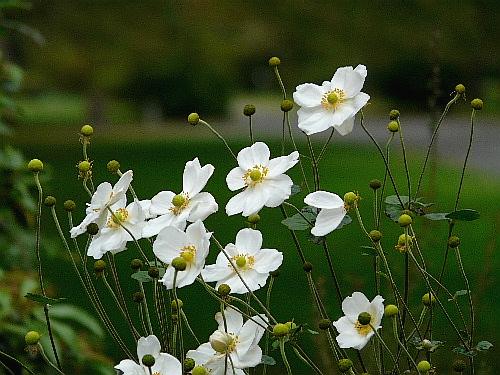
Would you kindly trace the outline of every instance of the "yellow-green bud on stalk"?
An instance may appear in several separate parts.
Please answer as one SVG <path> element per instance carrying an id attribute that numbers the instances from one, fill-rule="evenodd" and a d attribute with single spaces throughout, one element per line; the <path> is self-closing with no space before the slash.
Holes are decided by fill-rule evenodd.
<path id="1" fill-rule="evenodd" d="M 133 301 L 137 303 L 141 303 L 144 299 L 144 294 L 141 292 L 135 292 L 133 295 Z"/>
<path id="2" fill-rule="evenodd" d="M 456 93 L 461 95 L 465 93 L 466 89 L 464 85 L 462 84 L 457 84 L 455 87 L 455 91 Z"/>
<path id="3" fill-rule="evenodd" d="M 381 181 L 377 179 L 374 179 L 369 182 L 369 184 L 370 188 L 374 190 L 381 188 L 382 184 L 382 182 Z"/>
<path id="4" fill-rule="evenodd" d="M 138 259 L 133 259 L 130 264 L 131 269 L 135 271 L 136 271 L 140 270 L 143 266 L 143 264 L 142 260 Z"/>
<path id="5" fill-rule="evenodd" d="M 393 120 L 388 123 L 387 128 L 389 131 L 394 133 L 399 131 L 399 126 L 398 122 Z"/>
<path id="6" fill-rule="evenodd" d="M 417 365 L 417 368 L 420 373 L 424 373 L 424 374 L 430 371 L 431 367 L 430 363 L 428 361 L 422 360 L 424 361 L 420 361 Z"/>
<path id="7" fill-rule="evenodd" d="M 255 214 L 251 214 L 247 219 L 248 223 L 253 224 L 257 224 L 260 220 L 260 215 L 256 213 Z"/>
<path id="8" fill-rule="evenodd" d="M 226 284 L 221 284 L 218 288 L 218 293 L 222 296 L 226 296 L 230 294 L 231 290 L 230 286 Z"/>
<path id="9" fill-rule="evenodd" d="M 370 313 L 366 312 L 361 312 L 358 316 L 358 322 L 362 325 L 368 325 L 371 321 L 371 317 Z"/>
<path id="10" fill-rule="evenodd" d="M 435 304 L 436 300 L 435 296 L 429 293 L 427 293 L 422 296 L 422 303 L 426 306 L 428 307 L 434 304 Z"/>
<path id="11" fill-rule="evenodd" d="M 107 170 L 111 173 L 117 173 L 120 168 L 120 163 L 116 160 L 112 160 L 107 163 Z"/>
<path id="12" fill-rule="evenodd" d="M 413 221 L 411 216 L 407 214 L 403 214 L 398 218 L 398 222 L 401 227 L 405 227 L 413 223 L 411 222 Z"/>
<path id="13" fill-rule="evenodd" d="M 194 126 L 198 124 L 200 120 L 200 116 L 196 113 L 190 113 L 187 119 L 189 124 Z"/>
<path id="14" fill-rule="evenodd" d="M 179 299 L 175 300 L 175 299 L 171 301 L 171 309 L 177 311 L 177 307 L 179 307 L 179 309 L 183 307 L 183 301 Z"/>
<path id="15" fill-rule="evenodd" d="M 455 372 L 461 373 L 463 370 L 464 372 L 467 366 L 465 362 L 461 359 L 457 359 L 453 362 L 452 367 Z"/>
<path id="16" fill-rule="evenodd" d="M 182 207 L 183 205 L 186 201 L 186 197 L 182 194 L 176 194 L 172 199 L 172 204 L 176 207 Z"/>
<path id="17" fill-rule="evenodd" d="M 332 327 L 330 319 L 321 319 L 318 324 L 318 327 L 322 330 L 326 330 Z"/>
<path id="18" fill-rule="evenodd" d="M 92 235 L 97 235 L 99 231 L 99 228 L 97 224 L 95 223 L 91 223 L 87 225 L 86 230 L 87 234 Z"/>
<path id="19" fill-rule="evenodd" d="M 303 270 L 308 273 L 312 271 L 313 267 L 312 263 L 311 263 L 307 261 L 303 263 Z"/>
<path id="20" fill-rule="evenodd" d="M 31 159 L 27 166 L 29 170 L 35 173 L 43 170 L 43 163 L 38 159 Z"/>
<path id="21" fill-rule="evenodd" d="M 82 126 L 80 132 L 82 136 L 84 136 L 89 137 L 93 135 L 93 131 L 94 131 L 92 126 L 87 124 L 87 125 Z"/>
<path id="22" fill-rule="evenodd" d="M 171 265 L 173 267 L 178 271 L 183 271 L 186 269 L 187 265 L 186 261 L 184 258 L 180 257 L 177 257 L 172 260 Z"/>
<path id="23" fill-rule="evenodd" d="M 451 248 L 457 248 L 460 244 L 460 238 L 456 236 L 451 236 L 448 240 L 448 246 Z"/>
<path id="24" fill-rule="evenodd" d="M 44 205 L 48 207 L 50 207 L 55 206 L 56 202 L 56 198 L 52 196 L 47 196 L 44 201 Z"/>
<path id="25" fill-rule="evenodd" d="M 292 330 L 297 328 L 297 324 L 291 321 L 285 323 L 289 328 L 289 330 Z"/>
<path id="26" fill-rule="evenodd" d="M 254 115 L 256 111 L 256 107 L 255 106 L 251 104 L 248 104 L 244 106 L 243 113 L 246 116 L 250 116 Z"/>
<path id="27" fill-rule="evenodd" d="M 105 261 L 103 260 L 98 260 L 94 262 L 94 270 L 96 274 L 100 274 L 105 270 L 107 265 Z"/>
<path id="28" fill-rule="evenodd" d="M 269 66 L 274 67 L 280 65 L 281 62 L 279 58 L 277 57 L 271 57 L 268 62 L 269 64 Z"/>
<path id="29" fill-rule="evenodd" d="M 471 101 L 471 105 L 474 110 L 482 110 L 483 106 L 483 101 L 481 99 L 477 98 Z"/>
<path id="30" fill-rule="evenodd" d="M 380 241 L 382 237 L 382 233 L 380 231 L 376 230 L 372 230 L 369 232 L 369 236 L 371 240 L 375 242 L 379 242 Z"/>
<path id="31" fill-rule="evenodd" d="M 394 109 L 390 111 L 389 116 L 390 120 L 397 120 L 399 118 L 400 114 L 400 112 L 398 110 Z"/>
<path id="32" fill-rule="evenodd" d="M 280 274 L 280 270 L 278 269 L 275 270 L 270 272 L 270 274 L 273 278 L 277 278 Z"/>
<path id="33" fill-rule="evenodd" d="M 195 366 L 192 370 L 191 375 L 208 375 L 208 371 L 202 366 Z"/>
<path id="34" fill-rule="evenodd" d="M 184 368 L 185 372 L 188 372 L 194 369 L 195 365 L 195 360 L 191 358 L 187 357 L 186 357 L 184 361 Z"/>
<path id="35" fill-rule="evenodd" d="M 287 324 L 277 323 L 273 328 L 273 335 L 277 337 L 281 337 L 285 336 L 290 332 L 290 328 Z"/>
<path id="36" fill-rule="evenodd" d="M 80 162 L 79 161 L 78 168 L 79 172 L 84 173 L 89 172 L 91 168 L 91 164 L 89 161 L 85 160 Z"/>
<path id="37" fill-rule="evenodd" d="M 347 192 L 344 196 L 344 201 L 345 205 L 349 207 L 355 204 L 359 198 L 359 197 L 356 193 L 352 192 Z"/>
<path id="38" fill-rule="evenodd" d="M 76 205 L 74 201 L 72 200 L 66 200 L 63 205 L 65 211 L 70 212 L 74 211 L 74 210 L 76 207 Z"/>
<path id="39" fill-rule="evenodd" d="M 294 104 L 292 100 L 288 99 L 284 99 L 281 103 L 281 110 L 284 112 L 288 112 L 293 109 Z"/>
<path id="40" fill-rule="evenodd" d="M 391 305 L 387 305 L 384 310 L 384 315 L 387 317 L 394 317 L 398 315 L 399 311 L 397 306 L 395 305 L 389 304 Z"/>
<path id="41" fill-rule="evenodd" d="M 159 277 L 159 269 L 156 267 L 150 267 L 148 270 L 148 274 L 151 278 L 156 279 Z"/>
<path id="42" fill-rule="evenodd" d="M 350 359 L 346 358 L 342 359 L 341 358 L 338 362 L 339 369 L 342 373 L 346 373 L 349 372 L 353 365 L 353 363 Z"/>
<path id="43" fill-rule="evenodd" d="M 37 331 L 30 331 L 26 333 L 25 338 L 25 343 L 28 345 L 34 345 L 38 344 L 39 340 L 40 340 L 41 336 Z"/>
<path id="44" fill-rule="evenodd" d="M 141 359 L 143 365 L 149 368 L 153 367 L 155 363 L 155 359 L 153 355 L 149 354 L 147 354 L 142 357 L 142 361 Z"/>

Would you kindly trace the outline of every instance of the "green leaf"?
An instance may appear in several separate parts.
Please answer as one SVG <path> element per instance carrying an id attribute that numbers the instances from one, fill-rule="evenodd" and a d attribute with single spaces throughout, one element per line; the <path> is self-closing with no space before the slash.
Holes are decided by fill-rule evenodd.
<path id="1" fill-rule="evenodd" d="M 281 221 L 282 224 L 286 226 L 291 230 L 306 230 L 310 228 L 310 224 L 307 222 L 313 222 L 315 219 L 315 215 L 311 212 L 305 208 L 300 211 L 302 211 L 302 215 L 298 213 Z"/>
<path id="2" fill-rule="evenodd" d="M 290 195 L 292 196 L 299 193 L 301 191 L 301 187 L 299 185 L 293 184 L 291 188 L 291 193 Z"/>
<path id="3" fill-rule="evenodd" d="M 385 200 L 385 203 L 391 205 L 396 205 L 400 207 L 400 202 L 397 196 L 398 195 L 390 195 L 392 196 L 387 196 Z M 409 197 L 407 196 L 400 196 L 401 201 L 405 206 L 409 201 Z"/>
<path id="4" fill-rule="evenodd" d="M 152 278 L 149 276 L 147 271 L 139 271 L 132 274 L 131 277 L 132 278 L 142 283 L 144 283 L 152 281 Z"/>
<path id="5" fill-rule="evenodd" d="M 397 222 L 403 211 L 400 205 L 396 205 L 388 204 L 385 209 L 385 214 L 392 220 L 396 222 Z"/>
<path id="6" fill-rule="evenodd" d="M 262 355 L 261 362 L 261 364 L 263 364 L 271 366 L 276 365 L 276 362 L 274 358 L 270 356 L 266 355 Z"/>
<path id="7" fill-rule="evenodd" d="M 493 347 L 493 344 L 488 341 L 481 341 L 476 345 L 475 349 L 479 351 L 483 351 L 488 350 Z"/>
<path id="8" fill-rule="evenodd" d="M 454 348 L 452 351 L 458 354 L 469 357 L 472 357 L 476 355 L 476 351 L 472 350 L 469 351 L 464 348 L 463 346 L 461 346 Z"/>
<path id="9" fill-rule="evenodd" d="M 339 225 L 338 226 L 335 230 L 337 230 L 343 228 L 344 226 L 349 224 L 352 223 L 352 218 L 348 215 L 346 214 Z"/>
<path id="10" fill-rule="evenodd" d="M 480 216 L 479 212 L 475 210 L 471 209 L 461 209 L 463 210 L 458 210 L 450 213 L 446 215 L 446 218 L 455 220 L 464 221 L 472 221 L 477 220 Z"/>
<path id="11" fill-rule="evenodd" d="M 57 298 L 57 299 L 46 297 L 45 296 L 33 293 L 27 293 L 24 297 L 32 301 L 40 303 L 44 305 L 52 305 L 60 303 L 65 301 L 67 299 L 63 298 Z"/>
<path id="12" fill-rule="evenodd" d="M 453 298 L 449 299 L 449 301 L 456 300 L 456 298 L 460 296 L 467 295 L 468 293 L 468 291 L 466 290 L 459 290 L 454 293 Z"/>
<path id="13" fill-rule="evenodd" d="M 430 214 L 425 214 L 424 217 L 430 220 L 436 221 L 445 220 L 451 220 L 447 217 L 448 213 L 428 213 Z"/>

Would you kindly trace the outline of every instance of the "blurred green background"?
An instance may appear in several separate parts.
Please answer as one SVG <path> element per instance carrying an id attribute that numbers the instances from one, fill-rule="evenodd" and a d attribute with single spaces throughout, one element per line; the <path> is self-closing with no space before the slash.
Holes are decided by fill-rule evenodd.
<path id="1" fill-rule="evenodd" d="M 225 175 L 234 165 L 220 144 L 205 129 L 185 127 L 185 114 L 195 111 L 225 125 L 221 130 L 235 137 L 231 142 L 236 151 L 246 145 L 247 128 L 230 127 L 243 103 L 252 102 L 274 122 L 265 125 L 281 128 L 278 87 L 267 61 L 273 54 L 282 58 L 281 73 L 289 94 L 298 83 L 328 80 L 338 66 L 364 64 L 369 68 L 364 91 L 371 94 L 370 116 L 383 117 L 392 106 L 426 121 L 443 107 L 456 83 L 464 83 L 472 96 L 484 98 L 489 116 L 497 116 L 500 109 L 499 23 L 500 5 L 497 1 L 425 1 L 403 2 L 342 1 L 288 2 L 252 1 L 84 1 L 62 0 L 23 2 L 5 0 L 2 4 L 0 46 L 4 59 L 20 66 L 19 89 L 10 94 L 16 107 L 3 113 L 3 121 L 15 132 L 2 135 L 2 145 L 11 144 L 22 150 L 27 158 L 39 157 L 48 164 L 51 178 L 46 184 L 46 193 L 55 195 L 60 202 L 70 198 L 77 200 L 80 218 L 87 199 L 78 181 L 75 166 L 82 157 L 77 134 L 81 124 L 92 123 L 97 131 L 90 156 L 94 161 L 94 175 L 97 182 L 114 179 L 104 171 L 107 160 L 116 159 L 135 172 L 135 190 L 144 199 L 166 189 L 180 190 L 183 164 L 197 156 L 217 169 L 207 188 L 218 200 L 221 211 L 206 222 L 224 244 L 233 240 L 237 230 L 246 224 L 241 217 L 226 218 L 222 210 L 231 194 L 224 187 Z M 457 226 L 462 238 L 465 267 L 470 273 L 478 315 L 478 339 L 491 340 L 496 348 L 477 357 L 478 374 L 497 374 L 498 338 L 495 319 L 500 307 L 494 297 L 500 293 L 496 271 L 499 267 L 499 177 L 477 169 L 466 178 L 461 206 L 481 211 L 481 220 Z M 308 296 L 301 293 L 307 286 L 285 226 L 277 233 L 280 213 L 264 209 L 262 226 L 266 245 L 284 251 L 286 272 L 276 281 L 275 300 L 274 310 L 281 319 L 313 323 L 316 317 Z M 367 185 L 370 179 L 383 177 L 383 164 L 372 146 L 334 145 L 322 164 L 323 188 L 340 193 L 357 189 L 364 198 L 362 202 L 365 218 L 370 223 L 371 193 Z M 370 257 L 361 256 L 361 245 L 367 245 L 355 223 L 333 234 L 330 245 L 345 295 L 357 289 L 374 296 Z M 50 249 L 45 260 L 55 296 L 66 296 L 72 304 L 89 307 L 51 228 L 50 218 L 46 214 L 44 224 Z M 439 203 L 435 211 L 450 211 L 460 174 L 455 164 L 443 161 L 431 167 L 432 182 L 425 180 L 425 197 Z M 191 294 L 181 291 L 188 315 L 203 341 L 215 327 L 212 317 L 217 307 L 207 308 L 199 286 Z M 421 220 L 419 224 L 430 269 L 436 273 L 441 265 L 447 225 Z M 303 232 L 300 237 L 316 270 L 316 276 L 334 319 L 340 315 L 320 247 L 310 244 Z M 446 342 L 446 348 L 433 358 L 440 367 L 448 369 L 455 338 L 438 323 L 435 338 Z M 452 291 L 464 288 L 453 260 L 445 277 Z M 386 248 L 391 249 L 400 230 L 387 220 L 384 231 Z M 121 255 L 120 268 L 127 281 L 129 260 L 137 256 L 133 248 Z M 331 364 L 320 343 L 309 351 L 326 366 Z M 112 362 L 123 358 L 109 339 L 103 341 Z M 414 180 L 423 157 L 417 152 L 410 155 Z M 424 289 L 421 283 L 412 285 L 415 307 Z M 393 263 L 402 262 L 398 252 L 389 254 Z M 279 154 L 279 143 L 273 143 L 273 154 Z M 468 116 L 469 111 L 461 108 L 458 117 Z M 132 283 L 126 291 L 130 296 L 136 289 Z M 293 199 L 300 206 L 303 192 Z M 394 163 L 402 166 L 399 154 Z M 291 176 L 300 179 L 296 169 Z M 404 184 L 402 172 L 397 178 Z M 299 367 L 299 375 L 308 370 Z M 466 309 L 466 299 L 459 301 Z"/>

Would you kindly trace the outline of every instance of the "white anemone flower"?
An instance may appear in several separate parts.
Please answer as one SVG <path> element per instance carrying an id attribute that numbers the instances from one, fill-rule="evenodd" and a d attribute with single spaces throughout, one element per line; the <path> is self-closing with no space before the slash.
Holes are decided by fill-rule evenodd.
<path id="1" fill-rule="evenodd" d="M 120 202 L 124 205 L 126 201 L 126 193 L 133 178 L 133 173 L 130 169 L 121 176 L 113 187 L 109 182 L 102 182 L 96 189 L 86 210 L 86 216 L 82 222 L 78 226 L 74 227 L 70 230 L 71 237 L 73 238 L 85 232 L 89 223 L 97 223 L 100 229 L 105 224 L 108 212 L 107 208 L 119 202 Z"/>
<path id="2" fill-rule="evenodd" d="M 108 251 L 113 253 L 117 253 L 125 249 L 127 242 L 142 238 L 142 233 L 145 223 L 145 216 L 140 201 L 135 201 L 125 207 L 125 202 L 122 201 L 117 203 L 110 208 L 112 212 L 108 212 L 107 219 L 104 226 L 100 230 L 98 235 L 94 236 L 89 247 L 87 254 L 95 259 L 100 259 Z"/>
<path id="3" fill-rule="evenodd" d="M 353 128 L 355 114 L 367 103 L 370 98 L 368 94 L 361 92 L 367 73 L 365 65 L 358 65 L 354 70 L 351 66 L 338 68 L 330 82 L 325 80 L 321 86 L 309 83 L 307 83 L 297 86 L 293 96 L 295 102 L 301 107 L 298 111 L 298 127 L 308 135 L 314 134 L 325 130 L 333 126 L 342 136 L 349 134 Z"/>
<path id="4" fill-rule="evenodd" d="M 314 236 L 324 236 L 334 230 L 339 226 L 347 212 L 345 208 L 343 199 L 336 194 L 324 191 L 317 191 L 307 195 L 303 201 L 308 205 L 320 209 L 320 211 L 316 218 L 315 224 L 311 231 Z"/>
<path id="5" fill-rule="evenodd" d="M 150 375 L 151 373 L 155 375 L 182 375 L 182 365 L 176 358 L 169 354 L 165 353 L 161 353 L 161 346 L 157 337 L 153 335 L 146 337 L 142 337 L 138 340 L 137 349 L 138 361 L 142 364 L 139 364 L 129 359 L 123 360 L 117 365 L 114 368 L 121 371 L 125 375 Z M 152 355 L 155 360 L 150 372 L 148 367 L 144 366 L 142 363 L 142 358 L 146 355 Z"/>
<path id="6" fill-rule="evenodd" d="M 336 339 L 341 348 L 352 348 L 360 350 L 366 345 L 374 334 L 373 329 L 377 330 L 382 327 L 380 326 L 384 311 L 383 299 L 379 294 L 370 302 L 364 294 L 360 292 L 354 292 L 352 295 L 345 298 L 342 304 L 342 309 L 345 315 L 338 320 L 332 323 L 339 333 Z M 369 324 L 363 325 L 358 320 L 358 315 L 364 312 L 370 313 L 371 319 Z"/>
<path id="7" fill-rule="evenodd" d="M 194 222 L 198 220 L 204 220 L 211 214 L 217 212 L 218 206 L 213 196 L 207 192 L 201 192 L 214 172 L 214 167 L 210 163 L 202 167 L 197 157 L 195 159 L 186 163 L 183 175 L 183 190 L 179 194 L 169 191 L 161 191 L 151 199 L 150 211 L 151 215 L 158 216 L 148 222 L 144 230 L 144 237 L 150 237 L 157 234 L 164 228 L 170 226 L 174 226 L 184 230 L 187 221 Z"/>
<path id="8" fill-rule="evenodd" d="M 219 325 L 217 330 L 211 335 L 208 342 L 201 345 L 195 350 L 191 350 L 187 352 L 186 357 L 192 358 L 197 366 L 202 366 L 212 375 L 221 375 L 225 374 L 226 361 L 227 359 L 227 374 L 233 375 L 244 375 L 243 369 L 257 366 L 261 362 L 262 356 L 262 351 L 258 344 L 264 334 L 267 323 L 267 318 L 263 315 L 257 315 L 243 323 L 243 318 L 241 314 L 232 308 L 226 308 L 224 311 L 224 319 L 221 312 L 216 313 L 215 318 Z"/>
<path id="9" fill-rule="evenodd" d="M 276 207 L 283 203 L 291 194 L 292 180 L 284 173 L 298 162 L 299 158 L 298 152 L 294 151 L 290 155 L 274 158 L 270 160 L 270 152 L 268 147 L 265 143 L 257 142 L 251 146 L 243 149 L 237 155 L 238 166 L 231 170 L 226 178 L 227 186 L 231 191 L 235 191 L 244 188 L 244 190 L 230 199 L 226 206 L 226 213 L 230 216 L 242 212 L 243 216 L 247 216 L 256 213 L 264 207 Z"/>
<path id="10" fill-rule="evenodd" d="M 251 291 L 254 291 L 265 286 L 270 273 L 278 268 L 283 263 L 283 254 L 275 249 L 261 249 L 262 243 L 262 235 L 260 231 L 248 228 L 240 230 L 237 234 L 235 244 L 230 243 L 225 247 L 225 251 L 231 259 L 231 263 L 226 257 L 223 252 L 219 253 L 215 264 L 206 266 L 202 273 L 202 275 L 205 281 L 217 281 L 216 288 L 223 284 L 229 285 L 231 289 L 231 293 L 243 294 L 248 292 L 240 277 L 241 276 Z"/>
<path id="11" fill-rule="evenodd" d="M 175 257 L 182 257 L 186 262 L 186 270 L 178 272 L 175 286 L 179 288 L 192 284 L 201 272 L 205 264 L 205 259 L 208 255 L 210 242 L 211 233 L 206 231 L 204 224 L 201 220 L 197 220 L 196 222 L 188 226 L 185 232 L 177 228 L 170 226 L 162 230 L 158 235 L 153 245 L 153 251 L 157 258 L 165 263 L 170 264 Z M 166 271 L 163 277 L 160 281 L 169 289 L 173 288 L 174 275 L 175 271 L 173 267 L 169 266 Z"/>

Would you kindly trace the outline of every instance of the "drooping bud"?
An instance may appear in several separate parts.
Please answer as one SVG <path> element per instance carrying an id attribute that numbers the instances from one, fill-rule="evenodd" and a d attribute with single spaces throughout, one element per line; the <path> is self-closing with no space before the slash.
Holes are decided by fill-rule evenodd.
<path id="1" fill-rule="evenodd" d="M 279 58 L 277 57 L 271 57 L 268 62 L 269 64 L 269 66 L 274 67 L 280 65 L 281 62 Z"/>
<path id="2" fill-rule="evenodd" d="M 287 324 L 277 323 L 273 328 L 273 335 L 277 337 L 282 337 L 287 335 L 290 331 L 290 329 L 288 325 Z"/>
<path id="3" fill-rule="evenodd" d="M 370 188 L 374 190 L 381 188 L 382 184 L 382 182 L 381 181 L 377 179 L 374 179 L 369 182 L 369 184 Z"/>
<path id="4" fill-rule="evenodd" d="M 431 368 L 431 366 L 429 362 L 425 360 L 422 361 L 421 361 L 417 364 L 417 368 L 420 373 L 424 373 L 424 374 L 428 372 Z"/>
<path id="5" fill-rule="evenodd" d="M 371 314 L 367 312 L 361 312 L 358 316 L 358 322 L 362 325 L 368 325 L 371 321 Z"/>
<path id="6" fill-rule="evenodd" d="M 220 284 L 218 288 L 218 293 L 222 296 L 226 296 L 230 294 L 231 290 L 230 286 L 226 284 Z"/>
<path id="7" fill-rule="evenodd" d="M 155 360 L 154 356 L 150 354 L 147 354 L 142 357 L 142 361 L 141 359 L 143 365 L 150 368 L 154 366 L 155 362 Z"/>
<path id="8" fill-rule="evenodd" d="M 86 230 L 87 234 L 92 235 L 97 235 L 99 231 L 99 226 L 95 223 L 91 223 L 87 225 Z"/>
<path id="9" fill-rule="evenodd" d="M 25 343 L 28 345 L 34 345 L 38 344 L 39 340 L 40 340 L 41 336 L 37 331 L 30 331 L 26 333 L 25 338 Z"/>
<path id="10" fill-rule="evenodd" d="M 43 170 L 43 163 L 38 159 L 33 159 L 28 163 L 27 167 L 30 171 L 35 172 L 39 172 Z"/>
<path id="11" fill-rule="evenodd" d="M 281 110 L 284 112 L 288 112 L 292 110 L 294 105 L 294 103 L 292 100 L 288 99 L 284 99 L 281 103 Z"/>
<path id="12" fill-rule="evenodd" d="M 398 315 L 399 310 L 397 306 L 392 304 L 388 305 L 387 305 L 384 310 L 384 315 L 388 317 L 394 317 Z"/>
<path id="13" fill-rule="evenodd" d="M 52 196 L 47 196 L 44 201 L 44 205 L 47 207 L 51 207 L 55 206 L 56 202 L 56 198 Z"/>
<path id="14" fill-rule="evenodd" d="M 92 126 L 87 124 L 82 126 L 80 132 L 82 136 L 84 136 L 89 137 L 93 135 L 93 131 L 94 131 Z"/>
<path id="15" fill-rule="evenodd" d="M 74 211 L 74 210 L 76 207 L 76 205 L 74 201 L 72 200 L 66 200 L 63 205 L 65 211 L 70 212 Z"/>
<path id="16" fill-rule="evenodd" d="M 247 217 L 247 222 L 251 224 L 257 224 L 260 220 L 260 215 L 257 213 L 253 214 L 251 214 L 251 215 Z"/>
<path id="17" fill-rule="evenodd" d="M 243 113 L 246 116 L 251 116 L 255 114 L 256 110 L 256 109 L 255 105 L 249 104 L 248 104 L 244 106 Z"/>
<path id="18" fill-rule="evenodd" d="M 171 265 L 173 267 L 178 271 L 183 271 L 186 269 L 187 265 L 186 260 L 182 257 L 177 257 L 172 260 Z"/>
<path id="19" fill-rule="evenodd" d="M 483 106 L 483 101 L 481 99 L 477 98 L 471 101 L 471 105 L 474 110 L 482 110 Z"/>
<path id="20" fill-rule="evenodd" d="M 133 259 L 130 264 L 131 269 L 135 271 L 136 271 L 140 270 L 143 266 L 143 261 L 140 259 Z"/>
<path id="21" fill-rule="evenodd" d="M 190 113 L 187 119 L 189 124 L 194 126 L 198 124 L 200 119 L 200 115 L 199 117 L 198 113 Z"/>
<path id="22" fill-rule="evenodd" d="M 353 365 L 353 363 L 350 359 L 346 358 L 338 360 L 338 364 L 340 372 L 345 373 L 349 372 Z"/>
<path id="23" fill-rule="evenodd" d="M 107 170 L 111 173 L 117 173 L 120 168 L 120 164 L 119 162 L 115 160 L 112 160 L 107 163 Z"/>

